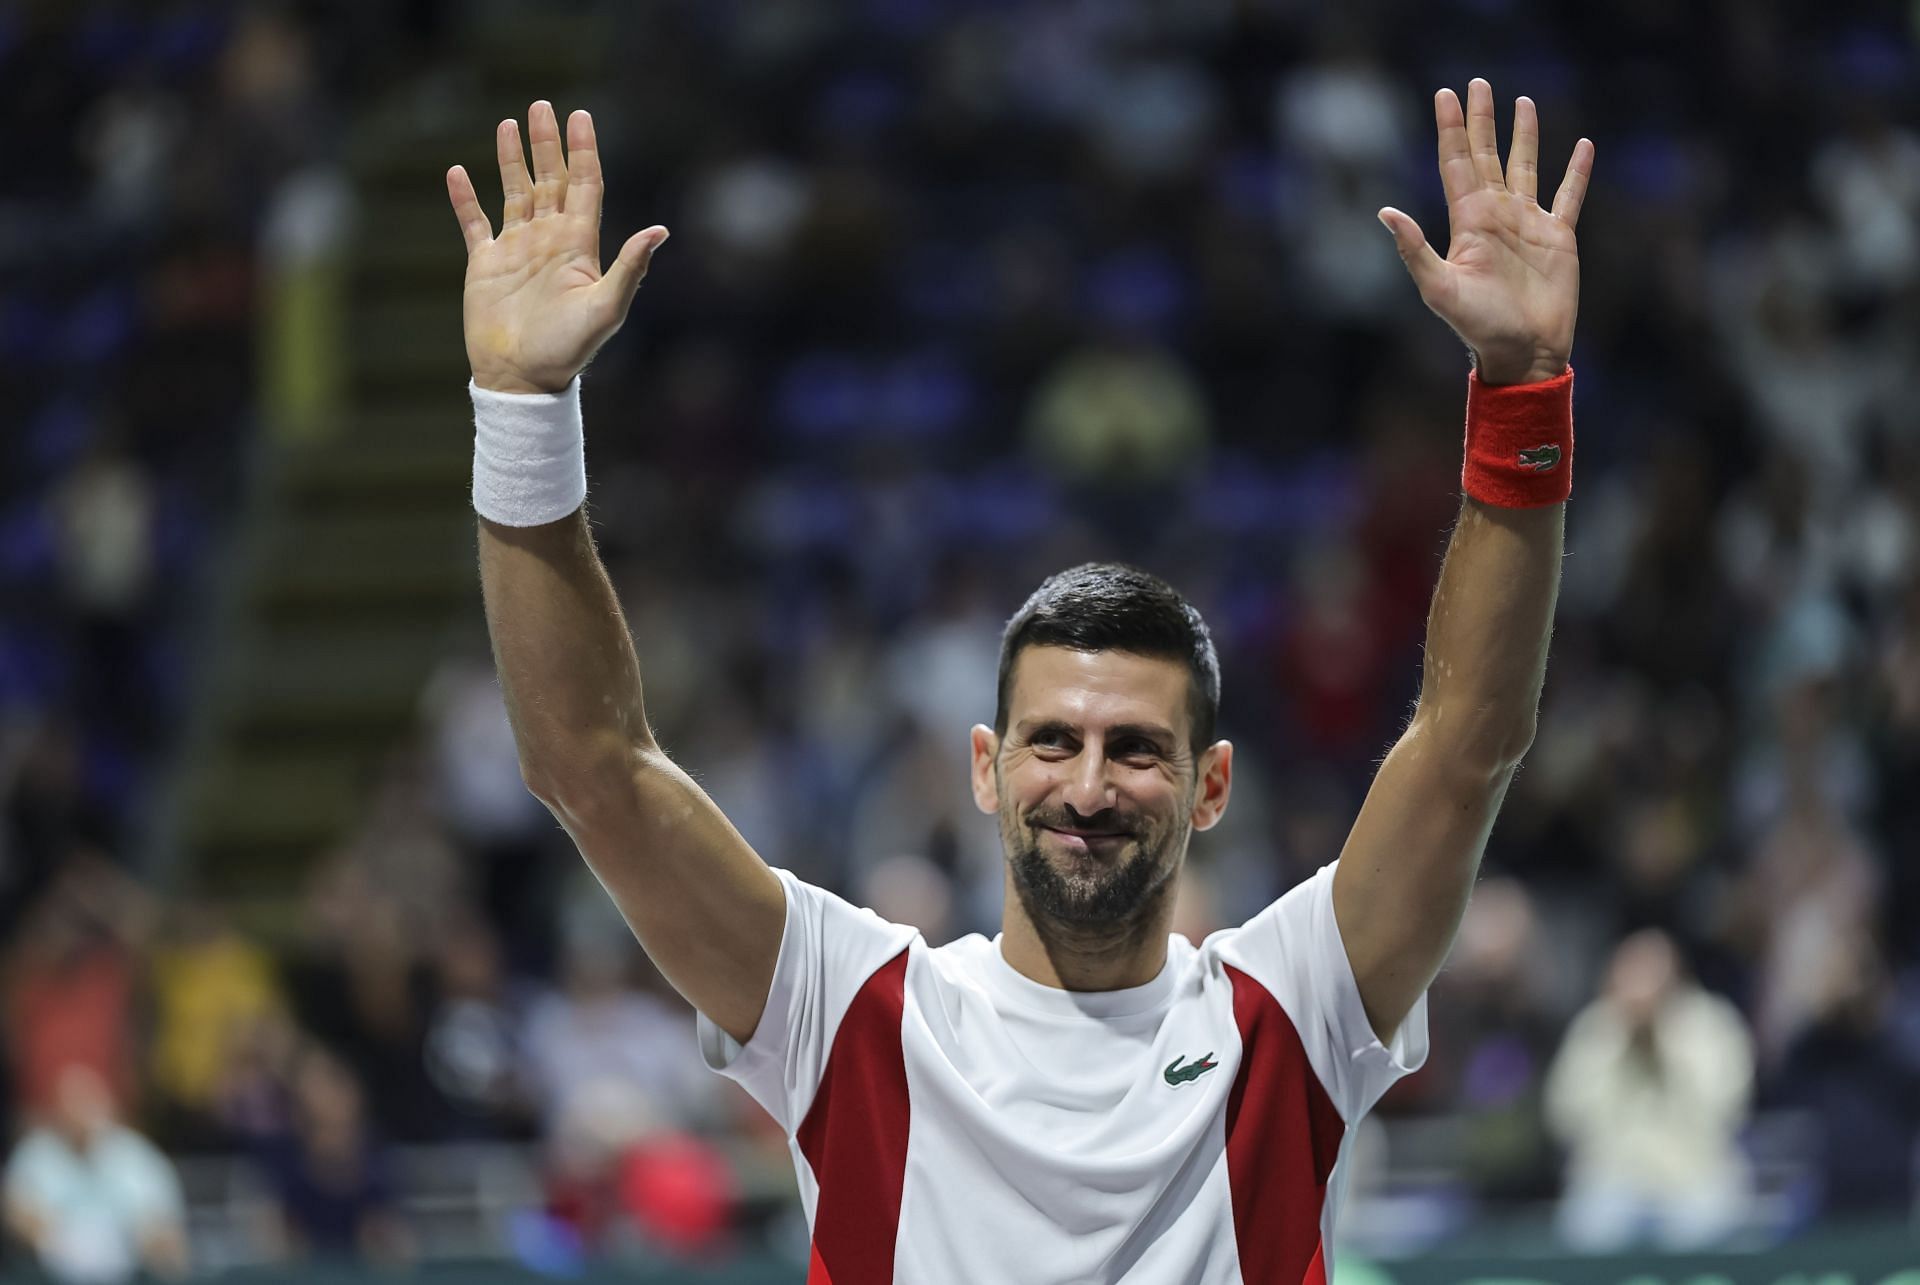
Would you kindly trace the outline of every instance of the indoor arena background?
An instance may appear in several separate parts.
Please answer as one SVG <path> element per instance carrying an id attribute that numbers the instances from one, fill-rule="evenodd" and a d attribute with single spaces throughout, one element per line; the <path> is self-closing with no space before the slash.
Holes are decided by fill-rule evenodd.
<path id="1" fill-rule="evenodd" d="M 549 815 L 522 788 L 478 605 L 460 316 L 462 248 L 441 175 L 463 162 L 497 218 L 493 125 L 539 98 L 594 111 L 609 185 L 605 252 L 654 221 L 674 228 L 631 315 L 586 377 L 590 511 L 637 640 L 654 728 L 765 857 L 944 941 L 998 922 L 999 840 L 965 787 L 966 728 L 990 717 L 999 627 L 1045 572 L 1092 555 L 1136 559 L 1192 596 L 1219 641 L 1238 788 L 1223 826 L 1195 840 L 1177 927 L 1196 936 L 1238 921 L 1335 854 L 1414 693 L 1425 609 L 1457 498 L 1466 354 L 1421 302 L 1373 211 L 1397 204 L 1445 250 L 1431 94 L 1488 76 L 1505 140 L 1515 94 L 1538 101 L 1550 179 L 1581 134 L 1596 141 L 1576 350 L 1580 465 L 1539 736 L 1506 801 L 1458 947 L 1432 992 L 1432 1059 L 1369 1120 L 1343 1225 L 1342 1281 L 1885 1281 L 1914 1268 L 1920 1021 L 1920 9 L 1894 4 L 894 0 L 89 5 L 31 0 L 0 7 L 0 396 L 0 914 L 8 1148 L 58 1112 L 116 1111 L 156 1201 L 179 1185 L 179 1244 L 155 1259 L 196 1276 L 345 1283 L 408 1265 L 451 1280 L 798 1281 L 806 1239 L 783 1137 L 741 1092 L 700 1066 L 689 1009 L 662 985 Z M 1624 1235 L 1563 1191 L 1565 1166 L 1649 1109 L 1595 1091 L 1611 1053 L 1573 1023 L 1653 977 L 1712 1021 L 1661 1043 L 1671 1131 L 1641 1138 L 1649 1198 L 1706 1150 L 1743 1199 Z M 6 1169 L 10 1273 L 37 1271 L 13 1211 L 34 1175 L 18 1153 Z"/>

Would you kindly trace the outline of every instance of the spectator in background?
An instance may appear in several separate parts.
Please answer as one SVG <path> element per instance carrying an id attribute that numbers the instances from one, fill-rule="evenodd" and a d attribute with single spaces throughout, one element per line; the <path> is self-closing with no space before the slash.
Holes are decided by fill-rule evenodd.
<path id="1" fill-rule="evenodd" d="M 659 977 L 590 875 L 582 869 L 571 879 L 563 928 L 562 986 L 531 1004 L 519 1040 L 546 1132 L 546 1196 L 542 1236 L 555 1262 L 576 1263 L 581 1253 L 634 1252 L 672 1257 L 696 1256 L 718 1248 L 728 1230 L 735 1202 L 733 1173 L 722 1154 L 690 1131 L 713 1123 L 722 1101 L 711 1078 L 683 1054 L 694 1028 L 692 1011 Z"/>
<path id="2" fill-rule="evenodd" d="M 849 829 L 849 882 L 872 887 L 886 865 L 903 857 L 926 863 L 947 888 L 946 901 L 934 924 L 910 917 L 898 921 L 921 927 L 931 941 L 947 940 L 936 932 L 955 934 L 989 927 L 998 913 L 1004 886 L 988 864 L 991 835 L 982 833 L 965 810 L 972 802 L 964 793 L 964 765 L 956 763 L 957 740 L 917 725 L 908 725 L 887 756 L 880 759 L 854 798 Z"/>
<path id="3" fill-rule="evenodd" d="M 97 441 L 49 500 L 57 534 L 56 559 L 61 591 L 75 625 L 75 645 L 87 681 L 82 685 L 80 703 L 93 726 L 115 728 L 143 747 L 152 740 L 151 677 L 146 673 L 147 627 L 155 577 L 153 538 L 155 499 L 150 478 L 134 458 L 108 441 Z"/>
<path id="4" fill-rule="evenodd" d="M 275 1200 L 264 1234 L 279 1259 L 362 1259 L 394 1267 L 412 1258 L 411 1239 L 396 1207 L 396 1191 L 389 1157 L 373 1137 L 366 1121 L 362 1088 L 345 1064 L 315 1045 L 302 1051 L 293 1069 L 293 1114 L 291 1131 L 264 1148 L 259 1158 Z"/>
<path id="5" fill-rule="evenodd" d="M 91 1067 L 75 1063 L 62 1068 L 55 1079 L 52 1104 L 43 1122 L 26 1132 L 8 1162 L 3 1185 L 7 1228 L 30 1248 L 37 1262 L 54 1279 L 76 1285 L 128 1281 L 143 1271 L 167 1278 L 184 1276 L 188 1263 L 182 1192 L 172 1165 L 148 1140 L 116 1120 L 114 1095 L 106 1079 Z"/>
<path id="6" fill-rule="evenodd" d="M 677 995 L 668 997 L 632 985 L 635 968 L 648 968 L 623 924 L 618 932 L 575 929 L 565 952 L 562 987 L 536 1000 L 528 1011 L 520 1040 L 543 1119 L 554 1129 L 577 1110 L 575 1099 L 605 1092 L 604 1085 L 614 1084 L 633 1091 L 649 1117 L 675 1123 L 688 1123 L 705 1115 L 715 1095 L 696 1059 L 685 1056 L 694 1025 L 693 1012 Z"/>
<path id="7" fill-rule="evenodd" d="M 1211 432 L 1205 401 L 1190 373 L 1176 355 L 1142 340 L 1118 339 L 1081 348 L 1064 356 L 1036 391 L 1027 430 L 1030 447 L 1041 465 L 1071 486 L 1076 494 L 1088 487 L 1126 494 L 1174 484 L 1202 467 Z"/>
<path id="8" fill-rule="evenodd" d="M 484 921 L 477 914 L 451 926 L 435 955 L 422 1051 L 426 1074 L 446 1108 L 447 1118 L 441 1132 L 456 1137 L 526 1136 L 533 1130 L 532 1110 L 525 1080 L 526 1060 L 519 1045 L 523 997 L 504 969 L 500 942 Z"/>
<path id="9" fill-rule="evenodd" d="M 1824 761 L 1810 756 L 1800 769 L 1789 773 L 1785 806 L 1778 820 L 1759 843 L 1734 908 L 1744 918 L 1745 944 L 1754 956 L 1755 994 L 1753 1005 L 1763 1067 L 1775 1068 L 1788 1047 L 1815 1015 L 1838 961 L 1854 958 L 1853 940 L 1871 931 L 1883 877 L 1871 851 L 1809 779 Z"/>
<path id="10" fill-rule="evenodd" d="M 1363 558 L 1351 544 L 1303 548 L 1292 561 L 1291 576 L 1295 609 L 1278 642 L 1270 677 L 1274 687 L 1288 698 L 1290 719 L 1310 757 L 1350 764 L 1374 753 L 1382 733 L 1379 692 L 1393 681 L 1389 667 L 1395 655 L 1384 632 L 1386 605 Z"/>
<path id="11" fill-rule="evenodd" d="M 569 1260 L 581 1252 L 636 1254 L 671 1260 L 697 1258 L 717 1252 L 727 1241 L 737 1203 L 736 1180 L 724 1155 L 711 1143 L 662 1116 L 636 1084 L 609 1077 L 582 1085 L 553 1125 L 546 1178 L 546 1233 L 567 1247 Z"/>
<path id="12" fill-rule="evenodd" d="M 1920 1050 L 1902 1047 L 1893 1027 L 1893 990 L 1883 961 L 1870 938 L 1856 934 L 1835 944 L 1816 983 L 1818 999 L 1810 1020 L 1788 1048 L 1769 1101 L 1808 1111 L 1818 1123 L 1820 1136 L 1815 1166 L 1821 1180 L 1815 1213 L 1828 1217 L 1902 1212 L 1912 1208 L 1915 1169 L 1920 1156 Z"/>
<path id="13" fill-rule="evenodd" d="M 131 1101 L 135 1095 L 135 1050 L 130 1019 L 139 958 L 149 911 L 145 893 L 95 849 L 73 849 L 9 951 L 6 993 L 6 1041 L 14 1067 L 16 1104 L 30 1111 L 53 1105 L 58 1078 L 74 1065 L 86 1066 L 110 1086 L 117 1101 Z"/>
<path id="14" fill-rule="evenodd" d="M 1560 1207 L 1559 1230 L 1570 1246 L 1589 1252 L 1616 1251 L 1648 1238 L 1666 1250 L 1696 1249 L 1714 1243 L 1739 1226 L 1748 1211 L 1751 1175 L 1736 1138 L 1747 1113 L 1755 1073 L 1752 1043 L 1738 1010 L 1685 976 L 1675 945 L 1664 933 L 1649 928 L 1622 941 L 1609 964 L 1603 993 L 1574 1019 L 1548 1073 L 1545 1105 L 1549 1125 L 1569 1150 L 1567 1187 Z"/>
<path id="15" fill-rule="evenodd" d="M 441 1104 L 427 1076 L 422 1051 L 430 980 L 429 957 L 451 922 L 471 912 L 458 855 L 435 821 L 421 755 L 410 742 L 395 752 L 360 832 L 315 868 L 302 927 L 308 938 L 304 952 L 289 961 L 284 973 L 298 1023 L 349 1065 L 359 1081 L 380 1086 L 370 1105 L 374 1123 L 389 1138 L 416 1142 L 433 1138 Z"/>
<path id="16" fill-rule="evenodd" d="M 1555 1001 L 1556 964 L 1567 954 L 1565 936 L 1554 932 L 1524 884 L 1506 876 L 1483 879 L 1466 911 L 1453 953 L 1436 981 L 1432 997 L 1435 1039 L 1429 1065 L 1409 1087 L 1426 1103 L 1442 1103 L 1462 1117 L 1459 1165 L 1475 1190 L 1490 1198 L 1538 1198 L 1554 1190 L 1541 1114 L 1542 1088 L 1560 1031 L 1560 1010 Z"/>
<path id="17" fill-rule="evenodd" d="M 263 1023 L 284 1021 L 286 1009 L 272 961 L 263 948 L 236 932 L 211 903 L 189 899 L 173 908 L 169 928 L 149 960 L 148 974 L 154 1011 L 150 1051 L 151 1079 L 158 1096 L 180 1118 L 175 1122 L 182 1138 L 206 1141 L 222 1132 L 215 1123 L 230 1071 L 253 1031 Z"/>
<path id="18" fill-rule="evenodd" d="M 0 826 L 4 826 L 5 868 L 0 873 L 0 938 L 14 941 L 22 930 L 21 920 L 41 901 L 66 856 L 77 847 L 106 848 L 114 835 L 106 811 L 87 777 L 83 731 L 75 718 L 52 711 L 35 719 L 23 733 L 17 752 L 5 766 L 6 775 L 0 781 Z"/>
<path id="19" fill-rule="evenodd" d="M 245 1149 L 255 1149 L 290 1133 L 293 1109 L 290 1088 L 293 1069 L 303 1052 L 305 1037 L 288 1016 L 276 1013 L 243 1027 L 229 1048 L 229 1059 L 222 1072 L 220 1091 L 215 1105 L 217 1121 L 225 1137 Z"/>
<path id="20" fill-rule="evenodd" d="M 487 652 L 464 650 L 442 663 L 429 682 L 422 702 L 436 811 L 456 843 L 490 917 L 504 929 L 511 962 L 520 967 L 551 963 L 545 942 L 552 910 L 548 872 L 554 867 L 542 848 L 557 827 L 546 809 L 525 789 L 505 704 Z"/>

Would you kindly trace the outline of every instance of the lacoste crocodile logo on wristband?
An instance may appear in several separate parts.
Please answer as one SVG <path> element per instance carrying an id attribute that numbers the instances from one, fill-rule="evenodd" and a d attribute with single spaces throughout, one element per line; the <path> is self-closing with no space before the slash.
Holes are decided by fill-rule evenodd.
<path id="1" fill-rule="evenodd" d="M 1182 1067 L 1181 1062 L 1185 1061 L 1185 1056 L 1177 1058 L 1165 1067 L 1164 1078 L 1168 1084 L 1175 1087 L 1197 1079 L 1201 1075 L 1215 1068 L 1218 1064 L 1211 1060 L 1213 1056 L 1211 1051 L 1198 1060 Z"/>
<path id="2" fill-rule="evenodd" d="M 1520 467 L 1543 473 L 1555 469 L 1562 459 L 1562 449 L 1559 445 L 1549 443 L 1529 449 L 1523 449 L 1518 452 L 1517 462 Z"/>

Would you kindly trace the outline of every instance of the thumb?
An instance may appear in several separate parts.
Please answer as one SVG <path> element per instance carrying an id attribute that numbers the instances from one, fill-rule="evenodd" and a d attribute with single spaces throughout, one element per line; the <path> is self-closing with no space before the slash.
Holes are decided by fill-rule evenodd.
<path id="1" fill-rule="evenodd" d="M 605 273 L 601 285 L 613 293 L 618 315 L 624 317 L 648 270 L 653 255 L 670 234 L 667 228 L 656 225 L 635 234 L 626 241 L 614 262 Z"/>
<path id="2" fill-rule="evenodd" d="M 1445 260 L 1435 252 L 1414 220 L 1394 207 L 1382 207 L 1377 216 L 1393 237 L 1400 256 L 1424 298 L 1438 287 L 1446 266 Z"/>

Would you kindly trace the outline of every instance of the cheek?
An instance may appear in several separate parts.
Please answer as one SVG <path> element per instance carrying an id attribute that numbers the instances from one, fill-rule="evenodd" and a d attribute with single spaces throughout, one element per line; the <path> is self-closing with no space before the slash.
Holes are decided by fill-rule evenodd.
<path id="1" fill-rule="evenodd" d="M 1057 794 L 1065 778 L 1045 763 L 1031 759 L 1022 764 L 1008 767 L 1002 774 L 999 784 L 999 799 L 1002 814 L 1018 818 L 1046 805 Z"/>

